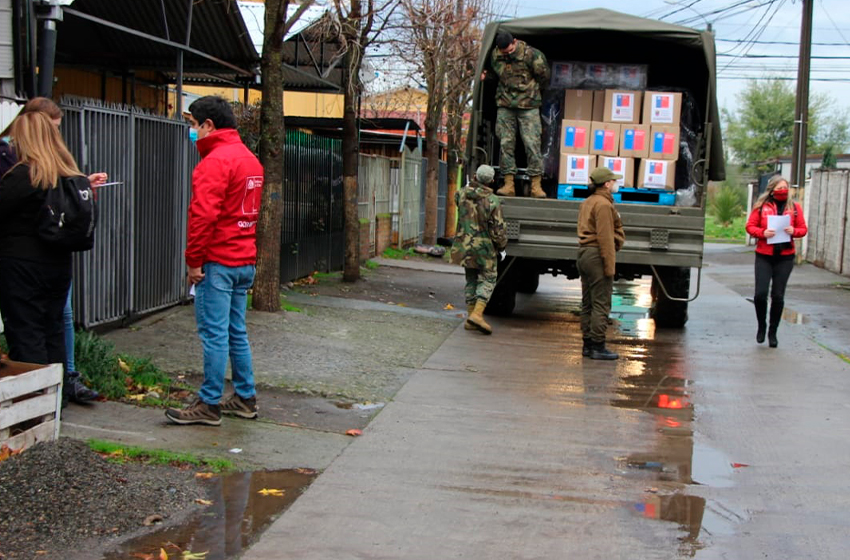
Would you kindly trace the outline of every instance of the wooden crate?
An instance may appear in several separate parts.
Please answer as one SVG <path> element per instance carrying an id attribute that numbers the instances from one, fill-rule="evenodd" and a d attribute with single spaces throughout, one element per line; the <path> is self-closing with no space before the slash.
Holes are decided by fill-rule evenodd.
<path id="1" fill-rule="evenodd" d="M 63 369 L 61 363 L 44 366 L 3 360 L 0 370 L 0 446 L 5 445 L 14 451 L 25 449 L 39 442 L 55 440 L 59 437 L 61 405 L 61 392 L 63 376 Z"/>

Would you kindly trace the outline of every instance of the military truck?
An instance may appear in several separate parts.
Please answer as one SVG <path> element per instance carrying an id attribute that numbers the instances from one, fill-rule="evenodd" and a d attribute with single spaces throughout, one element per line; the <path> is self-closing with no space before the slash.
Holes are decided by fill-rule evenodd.
<path id="1" fill-rule="evenodd" d="M 473 105 L 466 153 L 470 171 L 485 162 L 499 169 L 499 143 L 495 135 L 495 81 L 482 78 L 488 68 L 497 30 L 503 29 L 543 52 L 551 65 L 558 61 L 582 61 L 599 64 L 646 65 L 646 90 L 682 92 L 683 96 L 682 133 L 675 177 L 676 205 L 642 204 L 617 204 L 626 231 L 626 244 L 617 256 L 616 278 L 635 279 L 645 276 L 653 278 L 651 315 L 659 327 L 681 328 L 687 320 L 687 305 L 697 296 L 702 265 L 707 182 L 726 178 L 716 97 L 715 44 L 712 33 L 601 9 L 596 9 L 490 23 L 485 29 L 473 93 Z M 543 121 L 545 169 L 542 183 L 548 199 L 521 197 L 522 186 L 527 191 L 528 177 L 523 175 L 524 152 L 517 140 L 517 197 L 502 197 L 509 240 L 506 257 L 499 264 L 499 282 L 486 312 L 506 316 L 513 312 L 517 293 L 534 293 L 541 274 L 564 275 L 570 279 L 579 277 L 576 265 L 578 250 L 576 224 L 581 201 L 558 199 L 558 174 L 551 166 L 553 127 L 561 128 L 557 110 L 564 90 L 544 89 Z M 691 270 L 697 269 L 695 287 L 691 290 Z"/>

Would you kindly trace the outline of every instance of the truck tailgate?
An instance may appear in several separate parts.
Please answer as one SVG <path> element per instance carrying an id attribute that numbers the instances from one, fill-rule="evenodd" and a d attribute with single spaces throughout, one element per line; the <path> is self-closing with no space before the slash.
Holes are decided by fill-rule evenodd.
<path id="1" fill-rule="evenodd" d="M 626 236 L 626 243 L 617 256 L 617 261 L 623 263 L 683 267 L 702 267 L 702 260 L 705 222 L 703 209 L 698 208 L 629 204 L 617 204 L 623 222 Z M 578 251 L 576 223 L 581 202 L 551 199 L 513 198 L 502 198 L 503 215 L 506 221 L 509 241 L 507 252 L 510 256 L 558 260 L 576 260 Z"/>

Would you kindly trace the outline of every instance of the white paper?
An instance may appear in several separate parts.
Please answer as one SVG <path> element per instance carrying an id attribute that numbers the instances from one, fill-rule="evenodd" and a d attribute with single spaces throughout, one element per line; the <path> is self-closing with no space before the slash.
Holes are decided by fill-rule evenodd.
<path id="1" fill-rule="evenodd" d="M 189 296 L 195 296 L 195 284 L 191 284 L 190 287 L 189 292 Z"/>
<path id="2" fill-rule="evenodd" d="M 790 220 L 791 216 L 787 214 L 781 215 L 771 215 L 767 216 L 768 222 L 767 224 L 768 228 L 775 231 L 775 235 L 767 240 L 767 244 L 774 244 L 790 242 L 791 240 L 791 236 L 783 230 L 790 225 Z"/>

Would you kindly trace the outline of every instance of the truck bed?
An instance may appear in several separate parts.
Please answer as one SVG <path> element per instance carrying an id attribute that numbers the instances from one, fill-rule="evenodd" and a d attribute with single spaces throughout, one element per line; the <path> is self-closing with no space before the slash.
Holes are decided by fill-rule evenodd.
<path id="1" fill-rule="evenodd" d="M 705 223 L 703 209 L 699 208 L 629 204 L 622 204 L 617 206 L 623 222 L 626 236 L 626 243 L 617 256 L 617 263 L 695 268 L 702 268 L 702 261 Z M 503 214 L 506 222 L 509 241 L 507 251 L 508 256 L 555 260 L 575 260 L 578 254 L 577 225 L 580 202 L 554 199 L 537 199 L 521 197 L 502 198 Z"/>

